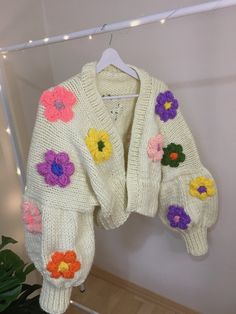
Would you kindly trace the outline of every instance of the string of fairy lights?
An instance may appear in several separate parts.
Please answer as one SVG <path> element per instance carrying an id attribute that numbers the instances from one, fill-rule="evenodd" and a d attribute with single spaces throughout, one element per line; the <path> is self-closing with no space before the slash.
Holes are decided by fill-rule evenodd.
<path id="1" fill-rule="evenodd" d="M 139 20 L 134 20 L 130 23 L 130 27 L 132 27 L 139 26 L 140 24 Z M 170 16 L 176 12 L 176 10 L 173 10 L 169 17 L 164 18 L 159 21 L 161 23 L 159 24 L 164 24 Z M 70 39 L 70 35 L 69 34 L 63 35 L 62 41 L 61 39 L 60 42 L 69 40 Z M 0 51 L 4 60 L 8 58 L 7 57 L 8 51 Z M 47 37 L 41 40 L 46 44 L 48 44 L 50 43 L 50 39 L 51 38 Z M 92 34 L 88 35 L 88 39 L 91 40 L 92 40 L 94 35 L 98 34 L 98 32 L 94 32 L 94 34 Z M 29 46 L 28 46 L 29 48 L 31 43 L 33 46 L 34 41 L 33 40 L 29 40 L 28 42 Z M 101 27 L 104 28 L 104 25 L 107 25 L 105 24 Z M 28 47 L 25 45 L 25 48 L 23 50 Z M 99 32 L 99 29 L 98 30 Z"/>
<path id="2" fill-rule="evenodd" d="M 148 16 L 144 16 L 138 19 L 137 19 L 109 24 L 103 24 L 102 26 L 73 33 L 50 37 L 46 37 L 35 41 L 31 39 L 26 43 L 0 48 L 0 55 L 2 55 L 3 60 L 7 60 L 9 52 L 23 50 L 30 48 L 62 42 L 69 40 L 76 39 L 84 37 L 88 37 L 88 40 L 92 40 L 94 35 L 105 33 L 111 33 L 118 30 L 135 27 L 146 24 L 151 23 L 158 22 L 163 25 L 170 19 L 184 16 L 193 14 L 215 10 L 219 8 L 222 8 L 231 6 L 236 5 L 236 0 L 218 0 L 216 1 L 212 1 L 188 7 L 175 9 L 160 13 Z M 18 161 L 17 160 L 16 168 L 16 172 L 18 176 L 22 176 L 22 172 Z M 13 137 L 13 135 L 10 126 L 8 124 L 5 130 L 8 135 Z M 2 89 L 0 84 L 0 91 Z M 5 110 L 7 113 L 8 115 L 8 110 Z M 14 142 L 15 139 L 11 140 Z"/>
<path id="3" fill-rule="evenodd" d="M 139 20 L 134 20 L 130 23 L 130 27 L 134 27 L 140 25 Z M 10 126 L 7 126 L 5 130 L 8 135 L 11 136 L 12 134 Z M 19 165 L 17 165 L 16 170 L 17 175 L 20 176 L 22 175 L 21 170 Z M 63 40 L 66 41 L 70 39 L 70 35 L 66 35 L 68 34 L 64 35 L 63 36 Z M 169 17 L 167 17 L 160 20 L 160 24 L 164 24 Z M 45 44 L 50 42 L 50 38 L 48 37 L 47 37 L 43 39 L 43 40 Z M 7 59 L 7 52 L 6 52 L 2 54 L 3 61 Z M 89 40 L 92 40 L 94 35 L 96 35 L 96 32 L 93 33 L 95 34 L 91 35 L 91 33 L 88 37 Z M 29 39 L 28 44 L 33 44 L 34 41 Z M 176 10 L 175 10 L 171 13 L 173 14 Z M 105 25 L 104 23 L 103 27 L 103 29 Z"/>
<path id="4" fill-rule="evenodd" d="M 94 35 L 105 33 L 110 33 L 124 29 L 131 28 L 151 23 L 158 22 L 161 24 L 165 24 L 167 20 L 195 14 L 204 12 L 213 11 L 220 8 L 224 8 L 236 5 L 236 0 L 216 0 L 214 1 L 210 1 L 195 5 L 181 8 L 178 8 L 155 14 L 151 15 L 143 16 L 137 19 L 122 21 L 108 24 L 104 24 L 95 28 L 87 29 L 76 32 L 73 32 L 68 34 L 58 35 L 50 37 L 46 37 L 42 39 L 34 40 L 31 39 L 24 43 L 0 48 L 0 53 L 5 60 L 8 52 L 23 50 L 30 48 L 57 43 L 69 40 L 88 37 L 89 40 L 92 40 Z"/>
<path id="5" fill-rule="evenodd" d="M 139 20 L 135 20 L 130 23 L 131 28 L 139 25 Z M 6 133 L 10 136 L 12 135 L 10 126 L 7 126 L 6 130 L 5 128 Z M 17 175 L 20 176 L 21 176 L 21 170 L 19 165 L 17 165 L 16 170 Z M 63 40 L 66 41 L 70 39 L 70 36 L 66 34 L 67 35 L 63 35 Z M 160 20 L 160 24 L 164 24 L 169 17 L 167 17 Z M 47 43 L 51 40 L 49 39 L 51 38 L 47 37 L 43 39 L 44 43 Z M 2 53 L 2 57 L 5 61 L 7 58 L 7 52 L 3 54 Z M 95 34 L 87 36 L 89 40 L 91 40 L 93 39 L 93 35 L 95 35 Z M 33 40 L 29 40 L 28 42 L 29 44 L 33 44 Z M 172 14 L 176 11 L 177 10 L 174 10 Z"/>

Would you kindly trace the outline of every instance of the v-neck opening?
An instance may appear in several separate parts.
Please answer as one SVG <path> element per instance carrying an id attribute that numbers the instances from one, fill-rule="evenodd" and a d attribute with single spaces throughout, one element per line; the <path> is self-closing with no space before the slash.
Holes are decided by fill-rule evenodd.
<path id="1" fill-rule="evenodd" d="M 129 188 L 132 189 L 133 183 L 134 181 L 138 180 L 138 175 L 140 163 L 140 154 L 139 150 L 142 138 L 146 115 L 146 111 L 149 105 L 152 88 L 152 78 L 143 70 L 132 65 L 128 65 L 137 71 L 140 80 L 139 95 L 135 104 L 132 122 L 129 147 L 127 155 L 127 169 L 125 169 L 125 162 L 124 145 L 119 133 L 101 95 L 98 90 L 97 86 L 96 62 L 90 62 L 92 63 L 85 64 L 82 70 L 81 76 L 82 84 L 89 102 L 96 117 L 99 121 L 103 129 L 109 134 L 113 147 L 113 153 L 114 165 L 120 165 L 113 171 L 117 170 L 116 175 L 118 176 L 123 174 L 127 191 L 128 202 L 133 201 L 129 199 Z M 134 195 L 134 191 L 132 191 L 132 195 Z"/>

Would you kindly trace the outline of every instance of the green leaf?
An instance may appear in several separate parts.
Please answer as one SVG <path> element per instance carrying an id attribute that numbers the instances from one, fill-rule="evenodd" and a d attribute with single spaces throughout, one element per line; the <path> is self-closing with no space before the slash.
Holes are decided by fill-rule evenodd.
<path id="1" fill-rule="evenodd" d="M 34 264 L 25 264 L 23 265 L 16 270 L 15 275 L 21 282 L 24 282 L 26 280 L 26 276 L 31 272 L 34 270 L 35 270 L 35 268 Z"/>
<path id="2" fill-rule="evenodd" d="M 0 303 L 0 312 L 1 312 L 8 308 L 11 303 L 11 300 L 5 300 L 5 301 Z"/>
<path id="3" fill-rule="evenodd" d="M 12 289 L 21 284 L 18 279 L 14 278 L 9 278 L 8 280 L 1 283 L 0 288 L 0 297 L 1 299 L 1 294 L 11 289 Z"/>
<path id="4" fill-rule="evenodd" d="M 31 294 L 37 290 L 41 288 L 41 285 L 35 284 L 30 286 L 29 286 L 20 296 L 16 302 L 16 304 L 20 304 L 25 302 L 27 297 Z"/>
<path id="5" fill-rule="evenodd" d="M 17 278 L 22 282 L 24 282 L 26 279 L 26 275 L 23 270 L 25 266 L 26 265 L 23 265 L 19 267 L 15 272 L 15 277 Z"/>
<path id="6" fill-rule="evenodd" d="M 40 308 L 39 301 L 39 295 L 36 296 L 30 299 L 28 299 L 23 303 L 19 304 L 18 305 L 16 301 L 12 302 L 12 304 L 1 314 L 10 314 L 14 313 L 19 314 L 47 314 L 47 312 L 45 312 Z"/>
<path id="7" fill-rule="evenodd" d="M 39 295 L 26 301 L 25 305 L 24 303 L 24 308 L 27 309 L 27 312 L 24 313 L 31 314 L 45 314 L 43 313 L 47 314 L 47 312 L 45 312 L 40 308 L 39 301 Z M 18 314 L 18 312 L 16 313 Z"/>
<path id="8" fill-rule="evenodd" d="M 10 278 L 13 272 L 12 270 L 6 271 L 5 269 L 1 269 L 0 272 L 0 282 L 4 282 L 3 281 L 7 279 L 5 278 Z"/>
<path id="9" fill-rule="evenodd" d="M 30 273 L 35 270 L 35 266 L 32 262 L 31 264 L 27 264 L 29 265 L 25 264 L 24 274 L 25 273 L 27 275 Z"/>
<path id="10" fill-rule="evenodd" d="M 14 239 L 10 237 L 8 237 L 2 236 L 2 243 L 0 245 L 0 249 L 1 249 L 6 246 L 6 245 L 11 243 L 14 244 L 18 242 Z"/>
<path id="11" fill-rule="evenodd" d="M 22 286 L 22 292 L 26 290 L 31 287 L 31 286 L 32 285 L 23 283 Z"/>
<path id="12" fill-rule="evenodd" d="M 23 261 L 19 256 L 10 250 L 9 249 L 5 249 L 5 250 L 0 251 L 0 265 L 4 267 L 4 268 L 10 270 L 8 269 L 13 269 L 15 270 L 25 265 Z"/>
<path id="13" fill-rule="evenodd" d="M 35 268 L 34 264 L 30 263 L 25 264 L 23 260 L 16 254 L 12 251 L 8 249 L 1 249 L 8 244 L 13 243 L 11 244 L 17 243 L 17 241 L 9 237 L 2 236 L 2 242 L 0 245 L 0 310 L 1 314 L 39 314 L 46 313 L 40 308 L 39 303 L 39 295 L 30 299 L 26 299 L 33 293 L 42 287 L 36 284 L 34 285 L 30 285 L 23 283 L 25 280 L 27 275 L 32 272 Z"/>
<path id="14" fill-rule="evenodd" d="M 0 294 L 0 300 L 4 299 L 7 298 L 5 299 L 11 298 L 16 295 L 18 296 L 19 293 L 20 295 L 22 288 L 22 286 L 20 285 L 15 288 L 11 290 L 9 290 L 5 292 Z"/>
<path id="15" fill-rule="evenodd" d="M 1 312 L 7 308 L 14 300 L 16 300 L 21 291 L 21 285 L 14 289 L 0 294 L 0 312 Z"/>

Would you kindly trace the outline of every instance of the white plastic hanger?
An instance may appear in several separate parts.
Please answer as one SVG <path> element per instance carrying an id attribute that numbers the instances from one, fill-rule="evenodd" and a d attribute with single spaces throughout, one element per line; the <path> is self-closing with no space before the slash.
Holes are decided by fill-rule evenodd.
<path id="1" fill-rule="evenodd" d="M 139 80 L 139 77 L 136 71 L 124 63 L 123 61 L 116 50 L 110 47 L 112 39 L 112 33 L 111 36 L 111 40 L 110 38 L 109 48 L 106 49 L 103 53 L 101 58 L 97 64 L 96 67 L 96 73 L 98 73 L 110 65 L 112 65 L 119 69 L 123 72 L 138 80 Z M 128 95 L 122 95 L 104 96 L 101 98 L 106 99 L 111 99 L 130 98 L 137 97 L 140 95 L 138 94 L 132 94 Z"/>

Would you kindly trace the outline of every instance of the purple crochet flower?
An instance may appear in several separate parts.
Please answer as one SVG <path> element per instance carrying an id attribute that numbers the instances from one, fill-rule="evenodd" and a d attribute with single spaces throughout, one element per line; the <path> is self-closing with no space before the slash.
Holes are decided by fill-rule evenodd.
<path id="1" fill-rule="evenodd" d="M 177 113 L 178 103 L 177 99 L 175 99 L 173 94 L 171 91 L 167 91 L 163 93 L 159 93 L 159 94 L 156 99 L 155 113 L 160 116 L 160 119 L 165 122 L 170 119 L 174 119 Z"/>
<path id="2" fill-rule="evenodd" d="M 170 205 L 168 208 L 167 219 L 169 220 L 170 224 L 170 226 L 174 228 L 178 228 L 184 230 L 188 228 L 188 224 L 191 222 L 191 218 L 190 217 L 185 211 L 183 207 L 180 207 L 176 205 Z"/>
<path id="3" fill-rule="evenodd" d="M 41 163 L 39 163 L 36 165 L 38 173 L 43 176 L 46 183 L 52 186 L 57 185 L 61 186 L 59 187 L 64 187 L 70 184 L 70 176 L 74 173 L 75 169 L 74 164 L 70 162 L 68 154 L 64 152 L 55 153 L 54 151 L 50 150 L 49 150 L 44 154 L 45 162 Z"/>

